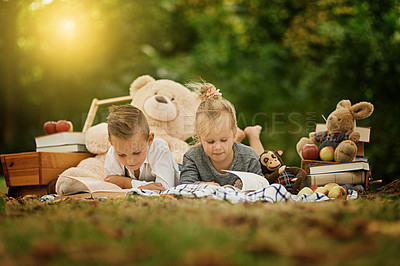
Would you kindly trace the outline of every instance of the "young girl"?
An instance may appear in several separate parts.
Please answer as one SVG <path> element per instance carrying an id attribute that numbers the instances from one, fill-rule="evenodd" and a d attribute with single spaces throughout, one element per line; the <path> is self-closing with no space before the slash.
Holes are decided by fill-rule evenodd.
<path id="1" fill-rule="evenodd" d="M 180 178 L 180 184 L 195 183 L 210 183 L 216 185 L 233 185 L 238 176 L 224 172 L 224 170 L 246 171 L 262 175 L 261 167 L 259 161 L 259 155 L 250 147 L 234 141 L 238 131 L 237 126 L 235 110 L 232 104 L 221 97 L 221 93 L 211 84 L 205 83 L 201 84 L 190 85 L 199 89 L 199 96 L 202 101 L 197 110 L 195 120 L 195 134 L 200 144 L 191 148 L 183 157 L 183 165 Z M 252 127 L 250 131 L 260 131 L 261 127 Z M 239 130 L 239 134 L 244 133 Z"/>

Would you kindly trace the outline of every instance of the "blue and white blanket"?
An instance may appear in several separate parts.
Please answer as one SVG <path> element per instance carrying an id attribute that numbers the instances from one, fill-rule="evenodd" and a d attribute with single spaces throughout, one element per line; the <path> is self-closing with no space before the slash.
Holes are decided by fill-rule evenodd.
<path id="1" fill-rule="evenodd" d="M 191 198 L 209 198 L 221 200 L 225 200 L 231 203 L 250 202 L 257 202 L 257 201 L 274 203 L 277 202 L 316 202 L 332 200 L 322 193 L 314 193 L 310 195 L 305 194 L 301 195 L 294 195 L 290 193 L 280 184 L 272 184 L 264 188 L 251 192 L 238 192 L 231 188 L 227 187 L 223 187 L 207 184 L 183 184 L 168 189 L 159 193 L 150 190 L 140 189 L 130 189 L 126 195 L 157 196 L 164 194 L 167 194 Z M 348 191 L 347 200 L 352 199 L 356 199 L 358 195 L 357 191 L 349 189 Z M 56 195 L 47 195 L 42 197 L 42 201 L 52 201 Z"/>
<path id="2" fill-rule="evenodd" d="M 222 187 L 206 184 L 182 184 L 163 191 L 160 194 L 152 191 L 139 189 L 132 189 L 127 194 L 129 195 L 136 194 L 144 196 L 158 196 L 161 194 L 167 194 L 193 198 L 201 198 L 208 197 L 220 200 L 226 200 L 231 203 L 250 202 L 255 202 L 259 201 L 272 203 L 289 201 L 296 202 L 315 202 L 332 200 L 322 193 L 314 193 L 310 195 L 302 194 L 304 195 L 294 195 L 288 192 L 285 187 L 279 184 L 272 184 L 264 188 L 251 192 L 243 193 L 245 192 L 238 192 L 228 187 Z M 356 190 L 348 190 L 347 199 L 355 199 L 359 196 Z"/>

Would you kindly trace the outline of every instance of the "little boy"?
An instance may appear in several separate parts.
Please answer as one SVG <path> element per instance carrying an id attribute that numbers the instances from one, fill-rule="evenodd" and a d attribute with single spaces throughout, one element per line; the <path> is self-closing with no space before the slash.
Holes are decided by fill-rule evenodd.
<path id="1" fill-rule="evenodd" d="M 164 140 L 160 139 L 154 138 L 154 134 L 150 132 L 146 117 L 139 109 L 129 104 L 118 106 L 113 106 L 109 108 L 110 112 L 107 119 L 108 125 L 108 133 L 111 146 L 106 156 L 105 163 L 105 172 L 106 176 L 105 181 L 113 183 L 123 188 L 135 188 L 161 191 L 174 186 L 178 183 L 179 173 L 177 165 L 174 160 L 167 144 Z"/>

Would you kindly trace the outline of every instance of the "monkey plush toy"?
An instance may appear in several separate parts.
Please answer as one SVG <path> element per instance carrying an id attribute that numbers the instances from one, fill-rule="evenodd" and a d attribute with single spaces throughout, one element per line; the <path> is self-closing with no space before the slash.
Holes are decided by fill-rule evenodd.
<path id="1" fill-rule="evenodd" d="M 274 152 L 267 150 L 260 155 L 260 159 L 262 171 L 266 179 L 271 183 L 278 183 L 283 185 L 289 192 L 293 194 L 297 194 L 301 187 L 302 181 L 306 178 L 307 174 L 304 170 L 298 167 L 286 167 L 283 163 L 281 157 L 283 153 L 282 149 Z"/>

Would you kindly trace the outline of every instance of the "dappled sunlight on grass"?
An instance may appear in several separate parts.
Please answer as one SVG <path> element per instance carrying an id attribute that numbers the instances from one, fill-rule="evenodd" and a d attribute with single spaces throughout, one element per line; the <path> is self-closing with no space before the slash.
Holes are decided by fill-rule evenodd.
<path id="1" fill-rule="evenodd" d="M 349 201 L 338 201 L 315 203 L 277 203 L 231 204 L 227 202 L 208 199 L 172 199 L 161 197 L 150 198 L 137 196 L 97 200 L 85 200 L 67 199 L 50 202 L 41 202 L 38 197 L 28 197 L 12 200 L 3 195 L 0 210 L 0 255 L 6 261 L 40 263 L 47 261 L 56 264 L 60 263 L 97 264 L 136 263 L 157 264 L 214 265 L 238 265 L 251 264 L 260 265 L 266 262 L 281 264 L 316 263 L 343 263 L 350 259 L 357 265 L 364 265 L 372 259 L 376 262 L 390 261 L 398 257 L 397 251 L 388 246 L 399 246 L 400 224 L 400 201 L 378 197 L 373 200 L 362 199 Z M 385 256 L 378 255 L 385 250 Z"/>

